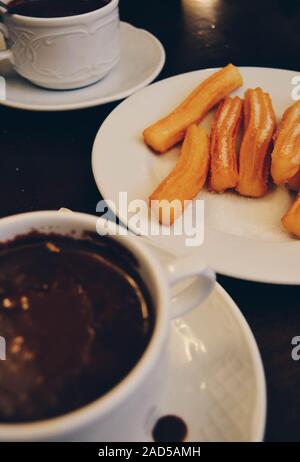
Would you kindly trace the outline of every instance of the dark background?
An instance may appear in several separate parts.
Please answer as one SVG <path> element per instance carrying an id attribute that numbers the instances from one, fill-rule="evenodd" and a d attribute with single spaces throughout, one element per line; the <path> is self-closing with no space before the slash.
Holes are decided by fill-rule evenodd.
<path id="1" fill-rule="evenodd" d="M 120 0 L 121 19 L 152 32 L 162 41 L 167 53 L 167 63 L 159 78 L 198 69 L 225 65 L 229 62 L 239 65 L 265 66 L 300 70 L 299 52 L 300 46 L 300 0 Z M 41 209 L 57 209 L 63 206 L 78 211 L 93 213 L 100 197 L 94 182 L 91 169 L 91 147 L 99 126 L 117 103 L 102 107 L 65 113 L 31 113 L 0 107 L 0 216 Z M 268 416 L 266 434 L 266 441 L 300 441 L 300 363 L 291 360 L 291 338 L 300 334 L 300 288 L 259 284 L 219 276 L 219 281 L 235 300 L 252 328 L 261 352 L 266 374 L 268 393 Z"/>

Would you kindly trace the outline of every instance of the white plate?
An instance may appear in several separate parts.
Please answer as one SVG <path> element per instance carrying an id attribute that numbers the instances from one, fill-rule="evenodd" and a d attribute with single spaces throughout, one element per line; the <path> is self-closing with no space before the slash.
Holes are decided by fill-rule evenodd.
<path id="1" fill-rule="evenodd" d="M 207 261 L 217 272 L 245 279 L 273 283 L 300 284 L 300 242 L 290 237 L 281 226 L 281 218 L 293 200 L 285 188 L 281 188 L 269 193 L 264 199 L 247 199 L 232 193 L 216 195 L 203 191 L 198 197 L 205 199 L 205 239 L 202 249 L 206 255 Z M 120 104 L 109 116 L 100 128 L 94 144 L 92 161 L 95 180 L 101 193 L 106 200 L 112 200 L 116 205 L 113 210 L 125 224 L 130 224 L 128 218 L 118 207 L 119 192 L 128 192 L 128 202 L 137 199 L 147 200 L 148 196 L 173 167 L 178 157 L 178 147 L 164 155 L 156 155 L 143 143 L 141 134 L 145 127 L 171 110 L 202 80 L 217 69 L 209 69 L 185 74 L 161 81 L 150 86 Z M 284 109 L 293 102 L 291 96 L 292 88 L 292 78 L 297 74 L 292 71 L 264 68 L 253 68 L 245 67 L 241 69 L 244 79 L 244 86 L 235 94 L 242 95 L 246 88 L 260 86 L 271 94 L 276 112 L 279 118 Z M 157 244 L 175 254 L 181 254 L 187 251 L 185 244 L 186 235 L 155 238 Z M 210 114 L 204 121 L 202 125 L 210 127 Z M 146 221 L 149 217 L 146 212 L 142 217 L 142 221 Z M 137 228 L 131 224 L 131 230 L 137 233 Z"/>
<path id="2" fill-rule="evenodd" d="M 160 72 L 165 62 L 165 52 L 161 43 L 150 33 L 144 30 L 135 28 L 129 24 L 121 22 L 121 59 L 117 66 L 103 79 L 91 86 L 76 90 L 61 91 L 49 90 L 35 86 L 15 73 L 8 60 L 0 63 L 0 75 L 6 79 L 6 90 L 7 96 L 5 101 L 1 101 L 2 105 L 21 109 L 41 111 L 59 111 L 80 109 L 99 105 L 122 99 L 128 96 L 152 82 Z"/>

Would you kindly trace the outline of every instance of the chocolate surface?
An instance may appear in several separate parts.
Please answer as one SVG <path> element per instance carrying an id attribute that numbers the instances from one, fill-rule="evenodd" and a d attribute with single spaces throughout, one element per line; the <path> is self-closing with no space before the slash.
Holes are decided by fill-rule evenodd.
<path id="1" fill-rule="evenodd" d="M 139 275 L 134 257 L 124 248 L 112 239 L 101 237 L 78 240 L 73 238 L 33 233 L 0 246 L 0 335 L 6 339 L 6 361 L 0 361 L 0 422 L 24 422 L 47 418 L 63 414 L 91 402 L 108 391 L 124 378 L 137 362 L 148 345 L 153 329 L 153 310 L 148 290 Z"/>
<path id="2" fill-rule="evenodd" d="M 112 0 L 12 0 L 9 4 L 11 14 L 17 14 L 30 17 L 50 18 L 53 17 L 64 17 L 78 15 L 90 12 L 106 6 Z"/>

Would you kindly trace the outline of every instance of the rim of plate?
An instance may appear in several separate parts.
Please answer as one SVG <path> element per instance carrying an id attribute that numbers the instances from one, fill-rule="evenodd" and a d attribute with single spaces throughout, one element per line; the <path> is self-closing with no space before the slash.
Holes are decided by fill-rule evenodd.
<path id="1" fill-rule="evenodd" d="M 127 90 L 118 93 L 113 96 L 97 98 L 89 101 L 84 102 L 61 104 L 50 104 L 46 105 L 38 104 L 21 103 L 9 100 L 4 100 L 0 101 L 0 105 L 7 107 L 24 110 L 41 112 L 77 110 L 89 108 L 110 103 L 127 98 L 133 94 L 147 86 L 159 75 L 163 68 L 166 60 L 166 53 L 162 44 L 158 38 L 150 32 L 142 28 L 138 28 L 124 21 L 120 21 L 120 24 L 133 29 L 150 37 L 156 45 L 160 55 L 160 60 L 155 70 L 150 74 L 148 78 Z M 41 87 L 37 87 L 40 91 L 44 91 L 49 93 L 53 92 L 55 93 L 64 92 L 64 90 L 51 90 Z M 89 86 L 97 85 L 98 82 L 96 82 Z M 82 89 L 76 89 L 73 91 L 79 91 Z M 65 91 L 71 92 L 74 90 L 66 90 Z M 83 90 L 89 87 L 83 87 L 82 90 Z M 23 79 L 20 75 L 18 77 Z"/>
<path id="2" fill-rule="evenodd" d="M 274 276 L 270 275 L 254 275 L 250 276 L 247 272 L 239 271 L 238 272 L 231 268 L 225 270 L 223 266 L 214 264 L 213 266 L 216 272 L 227 276 L 239 279 L 262 283 L 275 284 L 299 285 L 299 280 L 286 280 L 278 275 Z M 113 110 L 103 122 L 99 128 L 95 138 L 92 150 L 92 169 L 94 178 L 98 189 L 103 199 L 105 200 L 110 197 L 107 193 L 106 188 L 101 179 L 97 171 L 96 165 L 97 149 L 97 145 L 101 136 L 101 132 L 106 123 L 110 121 L 114 114 L 127 100 L 125 100 Z M 149 86 L 147 88 L 159 85 L 163 82 L 175 80 L 176 78 L 207 71 L 216 71 L 220 69 L 220 67 L 216 67 L 214 68 L 206 68 L 175 75 L 158 81 L 153 83 Z M 239 69 L 243 71 L 252 71 L 256 69 L 261 70 L 280 72 L 285 72 L 293 74 L 300 72 L 294 70 L 281 68 L 272 68 L 261 66 L 238 66 Z M 110 204 L 110 209 L 120 220 L 124 225 L 128 226 L 125 218 L 119 211 L 117 207 Z M 132 227 L 130 229 L 134 234 L 139 235 Z"/>

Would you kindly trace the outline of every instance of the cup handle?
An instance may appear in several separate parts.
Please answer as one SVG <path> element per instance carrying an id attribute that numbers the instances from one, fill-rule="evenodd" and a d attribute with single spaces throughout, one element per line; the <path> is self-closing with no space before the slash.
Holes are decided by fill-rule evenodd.
<path id="1" fill-rule="evenodd" d="M 13 54 L 11 50 L 8 48 L 4 50 L 1 50 L 0 53 L 0 61 L 7 59 L 13 64 L 14 62 Z M 3 22 L 0 22 L 0 31 L 3 35 L 5 40 L 5 42 L 8 37 L 8 30 L 6 26 Z"/>
<path id="2" fill-rule="evenodd" d="M 203 262 L 201 256 L 197 255 L 193 255 L 182 258 L 169 260 L 165 265 L 165 269 L 169 284 L 171 287 L 180 282 L 194 277 L 194 280 L 185 288 L 171 298 L 171 318 L 174 319 L 182 316 L 199 305 L 209 296 L 213 289 L 216 281 L 216 276 L 214 271 Z"/>

